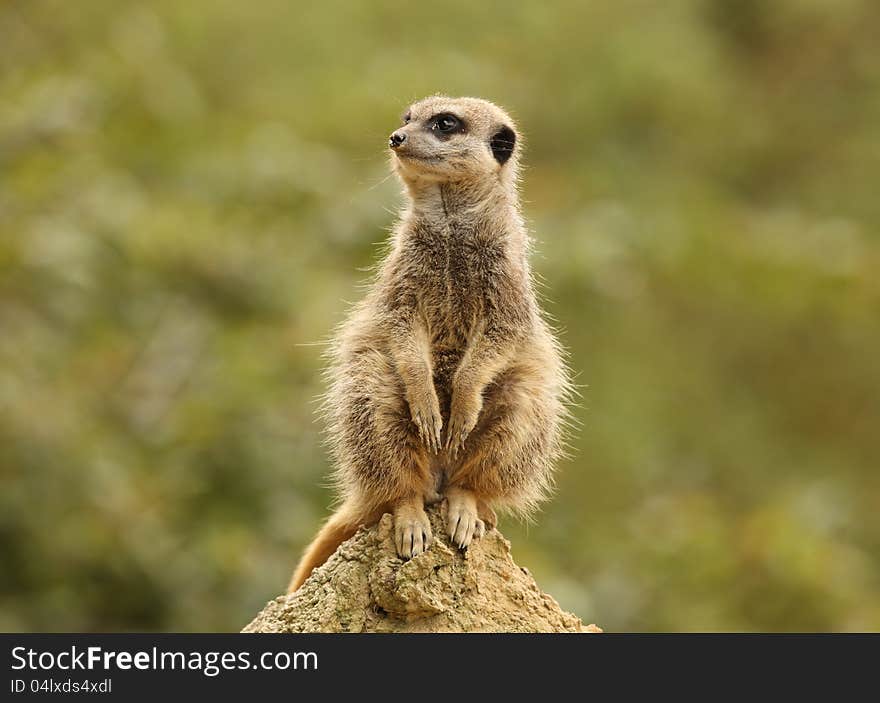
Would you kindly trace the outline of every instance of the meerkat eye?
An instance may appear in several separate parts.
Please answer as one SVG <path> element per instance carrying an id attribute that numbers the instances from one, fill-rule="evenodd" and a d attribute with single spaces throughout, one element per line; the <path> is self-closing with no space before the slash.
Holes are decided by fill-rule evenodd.
<path id="1" fill-rule="evenodd" d="M 403 123 L 406 124 L 410 122 L 411 120 L 411 112 L 408 111 L 402 118 Z"/>
<path id="2" fill-rule="evenodd" d="M 442 133 L 448 133 L 456 130 L 460 125 L 460 121 L 454 116 L 450 114 L 441 114 L 435 118 L 433 126 L 434 129 Z"/>

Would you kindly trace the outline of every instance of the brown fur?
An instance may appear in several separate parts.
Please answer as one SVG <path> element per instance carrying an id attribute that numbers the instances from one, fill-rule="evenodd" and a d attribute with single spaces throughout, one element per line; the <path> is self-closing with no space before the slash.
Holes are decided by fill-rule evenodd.
<path id="1" fill-rule="evenodd" d="M 406 187 L 410 201 L 394 231 L 390 249 L 370 290 L 340 329 L 331 347 L 330 386 L 324 405 L 342 507 L 332 516 L 305 554 L 290 584 L 291 593 L 361 524 L 373 524 L 384 511 L 394 512 L 396 546 L 401 557 L 410 558 L 430 547 L 432 535 L 423 504 L 444 497 L 448 534 L 462 548 L 495 524 L 494 507 L 529 514 L 548 493 L 554 461 L 559 457 L 569 383 L 559 346 L 539 310 L 528 262 L 529 238 L 520 215 L 517 188 L 520 136 L 508 159 L 496 158 L 489 144 L 504 126 L 516 131 L 510 116 L 493 104 L 479 99 L 435 96 L 414 104 L 402 129 L 407 141 L 393 149 L 392 165 Z M 448 112 L 464 121 L 464 131 L 449 135 L 438 133 L 432 118 Z"/>

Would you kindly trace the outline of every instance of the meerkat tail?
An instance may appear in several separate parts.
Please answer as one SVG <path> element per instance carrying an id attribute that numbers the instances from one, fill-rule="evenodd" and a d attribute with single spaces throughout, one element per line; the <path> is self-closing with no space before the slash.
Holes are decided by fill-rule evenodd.
<path id="1" fill-rule="evenodd" d="M 306 549 L 293 575 L 287 590 L 288 594 L 295 592 L 310 575 L 314 569 L 322 565 L 336 550 L 342 543 L 354 535 L 361 525 L 368 525 L 378 520 L 382 511 L 376 510 L 371 511 L 366 509 L 359 503 L 350 500 L 343 503 L 335 513 L 329 517 L 327 521 Z"/>

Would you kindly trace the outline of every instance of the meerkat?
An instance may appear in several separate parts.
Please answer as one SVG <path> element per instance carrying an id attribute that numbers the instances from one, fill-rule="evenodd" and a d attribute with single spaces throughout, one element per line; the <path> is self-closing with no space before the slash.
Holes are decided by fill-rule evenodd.
<path id="1" fill-rule="evenodd" d="M 445 499 L 445 529 L 453 543 L 463 549 L 496 525 L 496 508 L 529 515 L 549 493 L 554 463 L 560 457 L 570 383 L 561 349 L 538 304 L 528 260 L 530 240 L 520 212 L 517 187 L 521 140 L 509 115 L 495 104 L 481 99 L 433 96 L 411 105 L 389 140 L 392 167 L 404 186 L 409 201 L 393 231 L 389 251 L 364 299 L 356 305 L 330 346 L 329 389 L 323 406 L 341 504 L 306 550 L 287 589 L 293 593 L 359 526 L 374 524 L 386 511 L 393 514 L 395 547 L 401 558 L 412 559 L 430 547 L 434 535 L 424 506 Z"/>

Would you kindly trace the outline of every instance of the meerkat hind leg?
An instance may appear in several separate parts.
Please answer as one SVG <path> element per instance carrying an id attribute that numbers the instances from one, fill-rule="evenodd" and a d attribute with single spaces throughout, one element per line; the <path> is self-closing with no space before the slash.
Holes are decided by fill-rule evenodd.
<path id="1" fill-rule="evenodd" d="M 480 519 L 484 522 L 486 530 L 494 529 L 497 525 L 498 521 L 497 514 L 488 502 L 481 499 L 477 501 L 477 512 Z"/>
<path id="2" fill-rule="evenodd" d="M 446 493 L 446 526 L 449 537 L 458 547 L 463 549 L 469 546 L 473 539 L 482 537 L 485 532 L 485 524 L 478 514 L 478 501 L 476 496 L 472 491 L 458 487 L 450 487 Z"/>
<path id="3" fill-rule="evenodd" d="M 433 539 L 432 529 L 429 520 L 425 512 L 422 496 L 399 500 L 393 508 L 395 544 L 398 555 L 405 559 L 413 558 L 428 549 Z"/>

